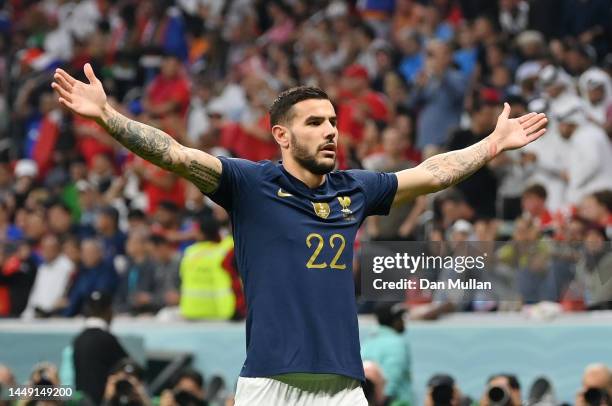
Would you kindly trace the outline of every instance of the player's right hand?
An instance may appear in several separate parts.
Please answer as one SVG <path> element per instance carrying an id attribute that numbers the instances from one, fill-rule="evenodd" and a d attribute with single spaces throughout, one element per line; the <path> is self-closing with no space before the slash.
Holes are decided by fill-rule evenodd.
<path id="1" fill-rule="evenodd" d="M 54 81 L 51 86 L 59 96 L 59 102 L 72 111 L 78 114 L 91 119 L 99 119 L 102 115 L 107 101 L 107 97 L 100 81 L 95 75 L 90 64 L 88 62 L 84 67 L 84 72 L 90 84 L 87 84 L 77 80 L 62 69 L 56 69 L 54 76 Z"/>

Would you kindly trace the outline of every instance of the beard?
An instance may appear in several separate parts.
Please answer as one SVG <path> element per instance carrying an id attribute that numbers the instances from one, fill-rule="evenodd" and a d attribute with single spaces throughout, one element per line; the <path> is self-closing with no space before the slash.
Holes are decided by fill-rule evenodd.
<path id="1" fill-rule="evenodd" d="M 291 132 L 290 137 L 291 137 L 292 153 L 293 158 L 304 168 L 317 175 L 324 175 L 330 172 L 335 168 L 336 160 L 336 153 L 334 155 L 333 163 L 321 162 L 317 160 L 316 154 L 310 154 L 307 147 L 304 145 L 299 143 L 293 132 Z M 316 149 L 318 152 L 321 147 Z"/>

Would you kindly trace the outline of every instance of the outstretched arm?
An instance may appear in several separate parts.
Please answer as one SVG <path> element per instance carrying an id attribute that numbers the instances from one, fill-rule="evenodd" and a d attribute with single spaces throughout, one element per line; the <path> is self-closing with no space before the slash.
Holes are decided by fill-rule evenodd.
<path id="1" fill-rule="evenodd" d="M 146 160 L 162 168 L 175 173 L 191 181 L 204 193 L 210 193 L 217 189 L 221 173 L 221 163 L 219 159 L 202 151 L 181 145 L 165 132 L 145 124 L 130 119 L 124 116 L 111 107 L 107 100 L 102 84 L 95 76 L 90 64 L 86 64 L 84 68 L 89 84 L 77 80 L 61 69 L 56 70 L 52 86 L 59 96 L 60 103 L 68 108 L 73 112 L 96 121 L 115 139 L 129 150 Z"/>
<path id="2" fill-rule="evenodd" d="M 398 189 L 394 200 L 394 204 L 413 199 L 417 196 L 441 190 L 458 183 L 468 177 L 496 156 L 503 151 L 522 147 L 542 136 L 546 130 L 544 127 L 547 121 L 544 114 L 530 113 L 515 119 L 509 119 L 510 107 L 506 102 L 503 110 L 498 119 L 495 130 L 490 135 L 479 142 L 461 150 L 453 151 L 433 156 L 422 163 L 417 167 L 397 172 L 398 182 Z"/>

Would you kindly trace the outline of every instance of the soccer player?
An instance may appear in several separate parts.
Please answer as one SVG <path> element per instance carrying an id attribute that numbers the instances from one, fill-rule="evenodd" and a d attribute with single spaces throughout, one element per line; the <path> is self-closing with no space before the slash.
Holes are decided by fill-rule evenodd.
<path id="1" fill-rule="evenodd" d="M 162 131 L 123 116 L 109 105 L 101 83 L 96 77 L 90 65 L 86 63 L 84 70 L 89 83 L 80 82 L 61 69 L 56 70 L 52 87 L 58 93 L 60 103 L 76 113 L 96 121 L 115 139 L 134 153 L 193 182 L 198 188 L 230 213 L 233 226 L 236 259 L 245 289 L 248 311 L 246 326 L 247 358 L 241 371 L 236 394 L 236 406 L 281 405 L 367 405 L 360 383 L 364 378 L 359 345 L 358 325 L 352 269 L 353 243 L 357 230 L 367 216 L 388 214 L 392 204 L 446 188 L 464 179 L 502 151 L 521 147 L 538 138 L 545 132 L 546 117 L 542 114 L 531 113 L 516 119 L 509 119 L 510 107 L 506 103 L 492 134 L 468 148 L 434 156 L 416 167 L 395 173 L 378 173 L 360 170 L 334 171 L 338 136 L 336 112 L 327 95 L 319 89 L 307 87 L 294 88 L 281 93 L 270 108 L 272 135 L 281 148 L 282 162 L 251 162 L 243 159 L 217 158 L 199 150 L 183 146 Z"/>

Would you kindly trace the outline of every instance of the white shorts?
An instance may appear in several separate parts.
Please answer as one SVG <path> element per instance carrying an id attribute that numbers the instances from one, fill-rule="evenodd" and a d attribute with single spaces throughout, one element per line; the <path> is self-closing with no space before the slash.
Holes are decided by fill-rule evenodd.
<path id="1" fill-rule="evenodd" d="M 235 406 L 367 406 L 367 402 L 359 381 L 345 376 L 329 374 L 292 373 L 268 377 L 260 377 L 252 378 L 239 376 L 235 398 Z"/>

